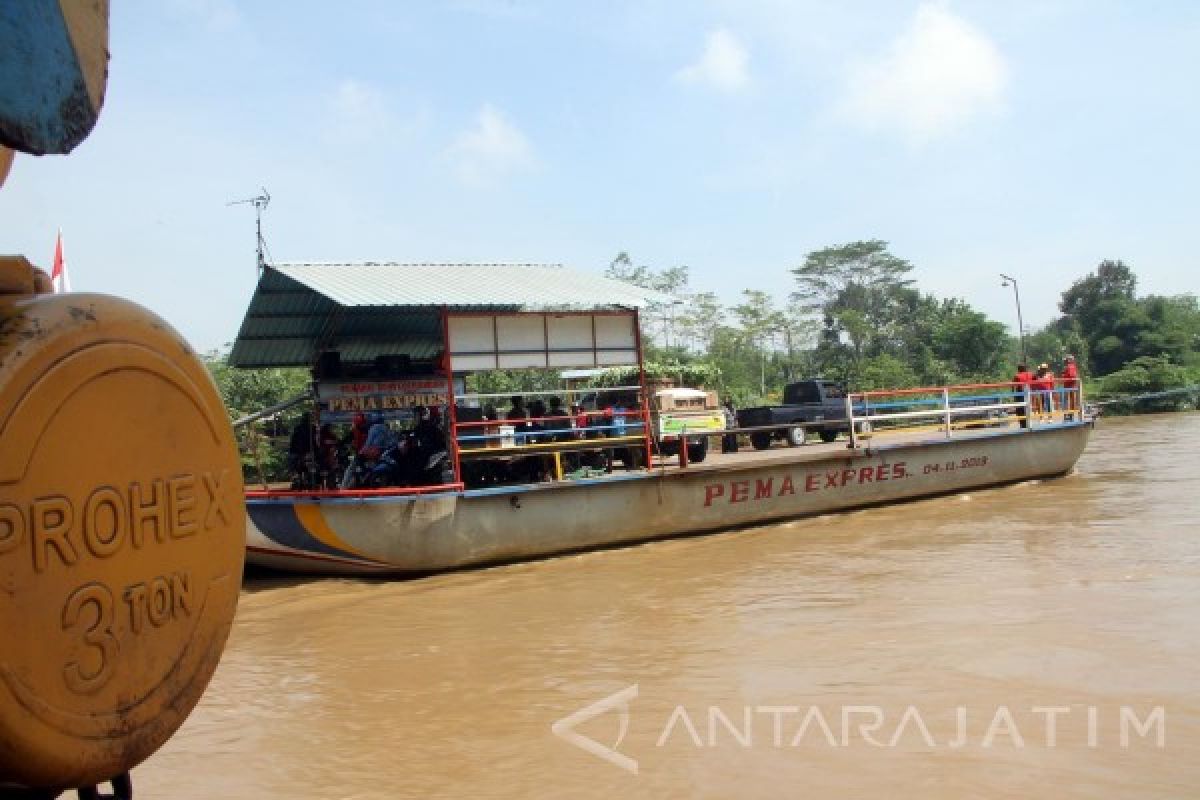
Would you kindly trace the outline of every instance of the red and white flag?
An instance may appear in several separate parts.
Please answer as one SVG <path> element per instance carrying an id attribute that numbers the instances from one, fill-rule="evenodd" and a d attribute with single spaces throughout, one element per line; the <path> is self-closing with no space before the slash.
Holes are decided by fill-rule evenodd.
<path id="1" fill-rule="evenodd" d="M 54 289 L 56 293 L 70 292 L 71 290 L 63 249 L 61 230 L 59 231 L 56 242 L 51 278 Z"/>

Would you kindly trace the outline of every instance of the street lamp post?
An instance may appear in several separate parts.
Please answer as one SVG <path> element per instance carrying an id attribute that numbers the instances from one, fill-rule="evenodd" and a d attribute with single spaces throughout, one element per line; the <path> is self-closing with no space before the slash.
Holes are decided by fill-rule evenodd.
<path id="1" fill-rule="evenodd" d="M 670 350 L 671 345 L 671 341 L 675 333 L 675 308 L 684 304 L 683 299 L 673 299 L 669 304 L 665 310 L 664 319 L 664 349 Z"/>
<path id="2" fill-rule="evenodd" d="M 1025 332 L 1022 315 L 1018 283 L 1015 279 L 1001 272 L 1000 274 L 1003 280 L 1001 285 L 1006 287 L 1011 284 L 1014 290 L 1019 326 L 1018 331 L 1021 350 L 1022 363 L 1028 365 L 1025 338 Z"/>

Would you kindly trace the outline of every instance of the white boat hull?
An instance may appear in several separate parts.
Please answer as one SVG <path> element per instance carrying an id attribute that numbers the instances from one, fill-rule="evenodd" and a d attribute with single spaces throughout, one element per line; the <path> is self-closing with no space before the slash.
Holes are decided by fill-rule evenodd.
<path id="1" fill-rule="evenodd" d="M 1024 431 L 1012 428 L 945 439 L 926 439 L 872 449 L 831 449 L 816 454 L 803 447 L 777 454 L 741 453 L 724 463 L 608 476 L 601 479 L 410 497 L 332 498 L 253 498 L 248 500 L 247 562 L 293 572 L 340 574 L 390 574 L 425 573 L 542 557 L 555 554 L 727 529 L 1065 474 L 1071 470 L 1087 443 L 1091 423 L 1073 423 Z"/>

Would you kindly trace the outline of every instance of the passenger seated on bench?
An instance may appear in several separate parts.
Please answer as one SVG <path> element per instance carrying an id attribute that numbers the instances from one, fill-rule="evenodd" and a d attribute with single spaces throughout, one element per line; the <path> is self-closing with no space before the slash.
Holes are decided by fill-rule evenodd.
<path id="1" fill-rule="evenodd" d="M 357 412 L 353 415 L 349 440 L 351 454 L 357 454 L 365 444 L 369 427 L 366 416 L 361 412 Z"/>
<path id="2" fill-rule="evenodd" d="M 505 416 L 506 420 L 514 423 L 515 442 L 518 446 L 526 443 L 526 437 L 525 432 L 529 426 L 529 412 L 526 408 L 522 397 L 515 395 L 511 397 L 511 408 L 507 411 Z"/>
<path id="3" fill-rule="evenodd" d="M 499 436 L 499 427 L 495 425 L 487 425 L 482 428 L 481 433 L 486 437 L 483 441 L 482 446 L 490 448 L 497 448 L 501 446 Z M 482 421 L 497 422 L 500 418 L 495 406 L 489 404 L 484 406 L 482 410 Z"/>
<path id="4" fill-rule="evenodd" d="M 552 441 L 568 441 L 572 438 L 570 434 L 571 422 L 568 418 L 567 412 L 564 408 L 561 398 L 557 396 L 552 396 L 549 401 L 548 418 L 545 423 L 545 430 L 553 432 Z"/>
<path id="5" fill-rule="evenodd" d="M 384 419 L 383 415 L 378 412 L 372 412 L 368 418 L 370 425 L 365 443 L 360 451 L 359 455 L 369 461 L 377 460 L 387 448 L 394 443 L 394 435 Z"/>
<path id="6" fill-rule="evenodd" d="M 446 449 L 445 435 L 441 422 L 440 409 L 433 407 L 418 406 L 417 411 L 418 421 L 414 429 L 413 434 L 418 452 L 427 457 L 432 454 Z"/>
<path id="7" fill-rule="evenodd" d="M 546 429 L 546 404 L 540 399 L 535 399 L 530 403 L 529 410 L 529 421 L 526 426 L 531 430 L 540 432 Z M 535 443 L 545 438 L 543 437 L 531 435 L 527 438 L 529 443 Z"/>
<path id="8" fill-rule="evenodd" d="M 586 438 L 587 435 L 586 430 L 588 426 L 588 415 L 583 409 L 582 405 L 578 403 L 571 404 L 572 426 L 575 430 L 575 438 L 580 439 Z"/>
<path id="9" fill-rule="evenodd" d="M 529 413 L 525 406 L 523 397 L 515 395 L 511 397 L 511 408 L 506 412 L 505 419 L 511 421 L 523 421 L 528 419 Z"/>
<path id="10" fill-rule="evenodd" d="M 563 406 L 562 399 L 557 396 L 551 396 L 542 429 L 546 432 L 545 441 L 552 442 L 565 442 L 573 440 L 574 435 L 571 429 L 572 420 Z M 568 472 L 577 468 L 578 457 L 576 453 L 567 451 L 559 453 L 563 472 Z M 549 474 L 554 474 L 554 460 L 552 456 L 547 459 L 546 470 Z"/>
<path id="11" fill-rule="evenodd" d="M 612 428 L 610 435 L 616 437 L 622 437 L 626 435 L 628 425 L 626 416 L 624 412 L 626 411 L 625 403 L 623 398 L 617 398 L 614 402 L 612 409 Z"/>

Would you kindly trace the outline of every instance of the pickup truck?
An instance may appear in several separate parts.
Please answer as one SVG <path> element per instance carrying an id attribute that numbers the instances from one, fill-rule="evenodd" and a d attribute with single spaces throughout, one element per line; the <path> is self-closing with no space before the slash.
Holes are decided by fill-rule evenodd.
<path id="1" fill-rule="evenodd" d="M 782 427 L 777 430 L 751 433 L 750 440 L 755 449 L 762 450 L 769 448 L 773 439 L 784 439 L 794 446 L 805 444 L 807 430 L 816 430 L 823 442 L 833 442 L 841 432 L 848 432 L 849 426 L 846 417 L 845 389 L 835 382 L 813 379 L 787 384 L 783 394 L 783 405 L 755 407 L 737 410 L 738 428 L 761 427 L 807 423 L 806 428 L 792 428 Z"/>

